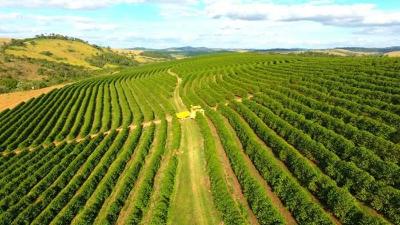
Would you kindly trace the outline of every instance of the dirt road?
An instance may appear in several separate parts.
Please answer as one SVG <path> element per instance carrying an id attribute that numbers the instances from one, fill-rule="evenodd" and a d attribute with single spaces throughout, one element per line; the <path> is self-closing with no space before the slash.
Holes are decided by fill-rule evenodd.
<path id="1" fill-rule="evenodd" d="M 207 172 L 205 166 L 206 161 L 203 150 L 203 140 L 199 128 L 194 120 L 191 119 L 181 120 L 182 133 L 181 146 L 179 150 L 179 161 L 175 189 L 171 204 L 169 220 L 169 224 L 181 224 L 206 225 L 208 224 L 213 225 L 222 223 L 214 206 L 209 186 L 210 184 Z M 168 69 L 168 73 L 178 78 L 178 84 L 175 90 L 173 101 L 175 106 L 178 111 L 183 111 L 187 110 L 186 106 L 184 105 L 179 93 L 179 89 L 181 82 L 181 78 L 175 73 Z"/>

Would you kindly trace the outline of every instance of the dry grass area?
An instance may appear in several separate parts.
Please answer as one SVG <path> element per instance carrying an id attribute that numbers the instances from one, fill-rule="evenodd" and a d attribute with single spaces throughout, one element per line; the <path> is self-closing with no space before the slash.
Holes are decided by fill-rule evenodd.
<path id="1" fill-rule="evenodd" d="M 67 84 L 59 84 L 61 85 L 57 85 L 40 89 L 34 90 L 25 91 L 0 94 L 0 111 L 2 111 L 8 108 L 12 108 L 16 106 L 20 103 L 28 100 L 32 98 L 40 96 L 42 94 L 50 92 L 51 90 L 65 86 Z"/>
<path id="2" fill-rule="evenodd" d="M 162 58 L 155 58 L 139 55 L 135 56 L 134 59 L 138 62 L 143 64 L 157 62 L 161 62 L 166 61 Z"/>
<path id="3" fill-rule="evenodd" d="M 30 80 L 41 80 L 47 76 L 38 75 L 38 70 L 40 66 L 36 64 L 28 62 L 29 61 L 16 60 L 9 62 L 4 61 L 0 56 L 0 67 L 5 70 L 8 71 L 7 74 L 0 74 L 0 78 L 4 75 L 10 75 L 17 79 Z"/>
<path id="4" fill-rule="evenodd" d="M 384 55 L 391 57 L 400 57 L 400 51 L 395 51 L 387 53 Z"/>
<path id="5" fill-rule="evenodd" d="M 151 59 L 152 58 L 141 56 L 142 55 L 137 55 L 136 57 L 135 55 L 135 60 L 140 63 L 150 63 L 156 61 Z"/>
<path id="6" fill-rule="evenodd" d="M 315 50 L 314 52 L 320 53 L 324 53 L 337 56 L 363 56 L 374 55 L 375 53 L 364 52 L 360 52 L 352 51 L 344 49 L 329 49 L 327 50 Z"/>
<path id="7" fill-rule="evenodd" d="M 6 44 L 12 40 L 9 38 L 0 38 L 0 46 Z"/>
<path id="8" fill-rule="evenodd" d="M 142 56 L 141 53 L 145 52 L 143 50 L 139 50 L 121 49 L 113 49 L 114 52 L 128 56 L 134 58 L 134 60 L 138 62 L 138 63 L 145 64 L 147 63 L 160 62 L 165 60 L 161 58 L 154 58 L 146 56 Z"/>
<path id="9" fill-rule="evenodd" d="M 122 49 L 114 49 L 112 50 L 118 53 L 133 55 L 138 55 L 142 53 L 144 51 L 142 50 L 138 50 Z"/>
<path id="10" fill-rule="evenodd" d="M 171 54 L 172 58 L 173 56 L 174 58 L 179 60 L 180 59 L 184 59 L 188 57 L 182 54 Z"/>
<path id="11" fill-rule="evenodd" d="M 67 63 L 72 65 L 83 66 L 90 68 L 94 67 L 85 61 L 88 58 L 95 55 L 101 51 L 85 43 L 77 41 L 66 40 L 50 39 L 39 39 L 32 42 L 26 42 L 26 47 L 13 47 L 6 50 L 6 54 L 11 54 L 17 56 L 25 56 L 31 58 L 40 59 L 44 59 L 50 61 L 62 62 Z M 44 52 L 48 52 L 51 54 L 44 54 Z"/>

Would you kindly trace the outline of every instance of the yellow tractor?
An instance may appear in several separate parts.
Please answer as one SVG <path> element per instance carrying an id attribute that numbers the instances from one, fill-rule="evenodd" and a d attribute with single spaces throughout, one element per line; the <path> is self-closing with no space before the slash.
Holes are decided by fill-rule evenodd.
<path id="1" fill-rule="evenodd" d="M 196 113 L 198 112 L 203 114 L 204 116 L 204 110 L 200 107 L 202 106 L 195 106 L 191 105 L 191 107 L 190 111 L 184 111 L 177 113 L 176 114 L 177 118 L 180 119 L 188 119 L 186 118 L 195 119 L 196 117 Z"/>
<path id="2" fill-rule="evenodd" d="M 188 111 L 181 111 L 183 112 L 176 113 L 177 118 L 180 119 L 185 119 L 190 117 L 191 113 Z"/>

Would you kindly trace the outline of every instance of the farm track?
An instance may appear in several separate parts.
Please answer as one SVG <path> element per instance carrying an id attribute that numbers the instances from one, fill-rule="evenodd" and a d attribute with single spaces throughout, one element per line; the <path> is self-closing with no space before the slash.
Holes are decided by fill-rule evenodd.
<path id="1" fill-rule="evenodd" d="M 196 224 L 194 225 L 207 224 L 212 225 L 220 223 L 220 219 L 213 205 L 209 184 L 209 179 L 205 167 L 205 162 L 201 134 L 195 121 L 190 119 L 181 120 L 182 133 L 181 146 L 178 157 L 179 162 L 178 166 L 175 191 L 171 204 L 171 210 L 168 224 L 180 224 L 184 225 L 189 224 Z M 177 78 L 177 85 L 174 92 L 174 97 L 173 99 L 175 107 L 178 111 L 182 111 L 187 110 L 186 106 L 184 105 L 179 93 L 181 81 L 181 78 L 175 73 L 168 69 L 169 74 Z"/>

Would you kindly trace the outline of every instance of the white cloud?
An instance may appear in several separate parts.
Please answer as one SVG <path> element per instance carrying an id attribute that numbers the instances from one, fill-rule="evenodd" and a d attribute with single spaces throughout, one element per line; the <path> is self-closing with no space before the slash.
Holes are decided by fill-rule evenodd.
<path id="1" fill-rule="evenodd" d="M 41 14 L 36 14 L 36 10 L 27 10 L 9 9 L 0 12 L 0 36 L 23 37 L 30 37 L 42 33 L 56 33 L 81 38 L 100 45 L 109 45 L 115 47 L 131 47 L 140 46 L 158 48 L 189 45 L 196 46 L 235 48 L 290 48 L 294 47 L 317 48 L 358 45 L 365 46 L 380 46 L 399 45 L 400 41 L 397 37 L 400 30 L 400 17 L 399 12 L 382 10 L 371 4 L 337 4 L 332 0 L 313 0 L 303 4 L 278 4 L 271 0 L 228 0 L 204 0 L 200 3 L 195 0 L 105 0 L 92 1 L 40 0 L 0 0 L 0 7 L 7 5 L 16 5 L 22 7 L 58 7 L 72 9 L 92 9 L 109 6 L 120 3 L 130 3 L 151 2 L 159 9 L 153 19 L 145 19 L 132 16 L 141 7 L 134 7 L 120 16 L 106 15 L 99 17 L 97 13 L 85 13 L 68 10 L 60 10 L 60 15 L 54 16 L 50 9 L 40 10 Z M 9 14 L 9 10 L 16 11 Z"/>
<path id="2" fill-rule="evenodd" d="M 22 16 L 22 14 L 18 13 L 9 13 L 5 14 L 0 14 L 0 20 L 9 20 L 16 19 Z"/>
<path id="3" fill-rule="evenodd" d="M 121 26 L 111 23 L 103 23 L 92 20 L 83 21 L 77 20 L 71 22 L 73 28 L 74 28 L 79 31 L 112 31 L 117 29 Z"/>
<path id="4" fill-rule="evenodd" d="M 190 18 L 194 18 L 205 15 L 204 14 L 201 10 L 200 10 L 196 8 L 191 4 L 181 4 L 183 5 L 178 4 L 166 3 L 167 4 L 162 4 L 159 6 L 160 10 L 160 15 L 167 19 L 175 19 Z"/>
<path id="5" fill-rule="evenodd" d="M 19 1 L 13 0 L 0 0 L 0 6 L 7 7 L 11 6 L 12 7 L 53 7 L 71 9 L 91 9 L 100 8 L 120 3 L 135 3 L 143 1 L 141 0 L 114 0 L 116 1 L 110 0 L 81 0 L 77 1 L 73 0 L 17 0 Z"/>
<path id="6" fill-rule="evenodd" d="M 289 5 L 269 3 L 248 3 L 228 1 L 213 1 L 208 4 L 207 9 L 207 15 L 213 18 L 227 18 L 235 20 L 241 20 L 256 21 L 260 20 L 293 22 L 294 21 L 310 21 L 320 23 L 325 25 L 342 26 L 385 26 L 400 25 L 400 12 L 387 12 L 377 9 L 375 5 L 371 4 L 336 4 L 329 1 L 315 1 L 303 4 L 293 4 Z"/>
<path id="7" fill-rule="evenodd" d="M 134 4 L 147 2 L 154 3 L 165 3 L 170 4 L 175 3 L 173 4 L 192 3 L 197 2 L 197 0 L 0 0 L 0 7 L 25 7 L 29 8 L 48 7 L 60 8 L 69 9 L 95 9 L 107 7 L 114 5 L 121 4 Z"/>
<path id="8" fill-rule="evenodd" d="M 33 14 L 11 13 L 6 13 L 4 14 L 0 13 L 0 36 L 10 36 L 19 38 L 28 37 L 43 33 L 58 33 L 81 38 L 86 39 L 85 35 L 90 35 L 90 33 L 103 33 L 115 31 L 119 28 L 119 24 L 105 22 L 90 18 L 81 16 L 65 15 L 54 16 Z"/>

